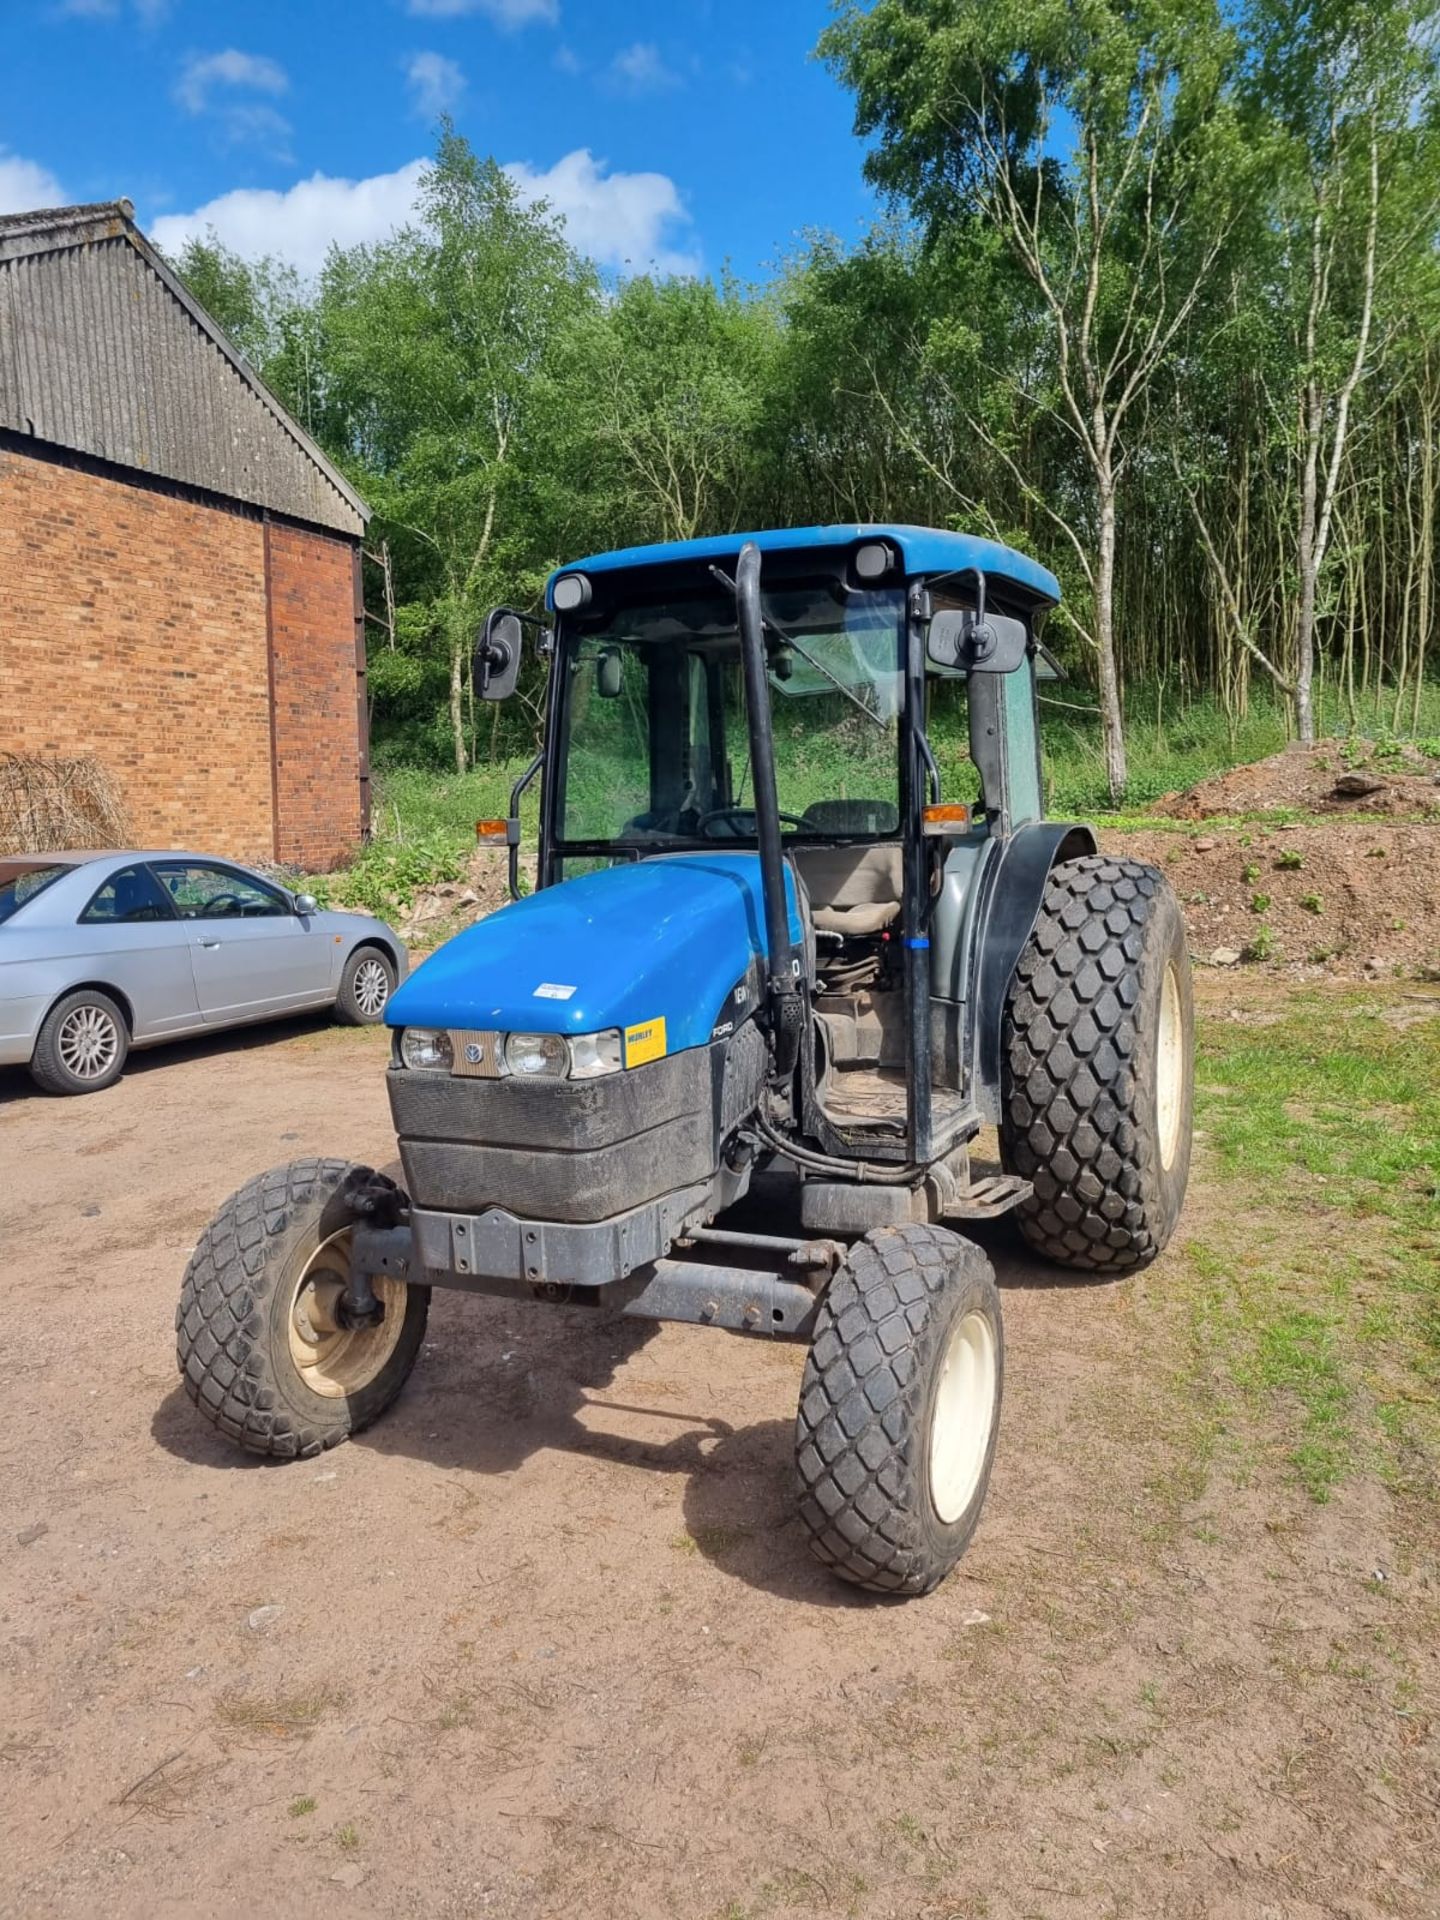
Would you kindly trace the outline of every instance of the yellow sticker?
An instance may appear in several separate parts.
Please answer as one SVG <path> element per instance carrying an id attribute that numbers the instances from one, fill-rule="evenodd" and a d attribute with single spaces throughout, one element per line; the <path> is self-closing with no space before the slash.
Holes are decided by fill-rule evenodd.
<path id="1" fill-rule="evenodd" d="M 663 1017 L 628 1027 L 625 1031 L 625 1055 L 627 1069 L 664 1057 L 667 1051 L 666 1020 Z"/>

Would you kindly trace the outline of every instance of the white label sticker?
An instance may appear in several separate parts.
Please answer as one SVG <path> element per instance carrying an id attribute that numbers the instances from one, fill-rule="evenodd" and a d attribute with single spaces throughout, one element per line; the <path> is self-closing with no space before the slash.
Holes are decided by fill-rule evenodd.
<path id="1" fill-rule="evenodd" d="M 560 1000 L 569 1000 L 578 989 L 574 985 L 551 983 L 541 983 L 534 991 L 532 997 Z"/>

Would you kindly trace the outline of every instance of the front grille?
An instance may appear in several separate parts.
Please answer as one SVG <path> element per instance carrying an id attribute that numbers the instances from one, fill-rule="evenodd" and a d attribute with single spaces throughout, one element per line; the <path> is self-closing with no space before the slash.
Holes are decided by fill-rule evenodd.
<path id="1" fill-rule="evenodd" d="M 494 1080 L 501 1078 L 501 1057 L 502 1037 L 498 1033 L 467 1030 L 450 1030 L 453 1052 L 453 1072 L 456 1076 Z"/>

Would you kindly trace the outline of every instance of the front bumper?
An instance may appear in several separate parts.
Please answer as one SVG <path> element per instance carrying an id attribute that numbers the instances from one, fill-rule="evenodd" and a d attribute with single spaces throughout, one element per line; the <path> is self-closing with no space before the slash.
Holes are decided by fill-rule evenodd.
<path id="1" fill-rule="evenodd" d="M 671 1193 L 605 1220 L 584 1225 L 524 1219 L 499 1206 L 477 1214 L 412 1209 L 411 1222 L 415 1258 L 427 1272 L 453 1274 L 460 1278 L 528 1284 L 603 1287 L 661 1258 L 684 1232 L 702 1221 L 711 1203 L 711 1187 L 707 1183 Z"/>

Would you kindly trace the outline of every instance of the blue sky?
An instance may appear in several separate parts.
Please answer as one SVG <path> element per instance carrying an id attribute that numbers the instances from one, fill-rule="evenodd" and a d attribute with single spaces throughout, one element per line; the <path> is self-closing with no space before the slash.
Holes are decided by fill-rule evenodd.
<path id="1" fill-rule="evenodd" d="M 612 269 L 717 272 L 728 262 L 743 278 L 761 277 L 814 226 L 853 240 L 878 211 L 861 177 L 862 151 L 851 130 L 851 100 L 810 55 L 830 10 L 823 0 L 309 0 L 0 0 L 0 210 L 129 195 L 142 225 L 171 247 L 207 223 L 243 253 L 280 252 L 312 271 L 330 240 L 373 239 L 405 216 L 441 110 L 476 147 L 513 167 L 527 190 L 553 199 L 577 244 Z"/>

